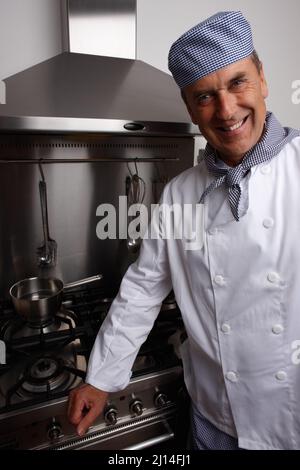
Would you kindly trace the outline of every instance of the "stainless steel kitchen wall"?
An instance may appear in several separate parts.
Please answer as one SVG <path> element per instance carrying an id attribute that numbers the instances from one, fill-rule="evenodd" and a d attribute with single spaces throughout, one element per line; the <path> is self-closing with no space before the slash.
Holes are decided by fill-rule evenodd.
<path id="1" fill-rule="evenodd" d="M 126 179 L 129 175 L 128 164 L 132 173 L 135 173 L 135 161 L 139 174 L 146 183 L 145 203 L 149 207 L 158 197 L 166 181 L 187 168 L 193 166 L 194 148 L 194 139 L 190 137 L 117 136 L 100 134 L 46 135 L 29 135 L 1 134 L 0 139 L 0 296 L 8 297 L 9 287 L 15 282 L 24 278 L 39 275 L 47 276 L 54 275 L 68 282 L 99 273 L 103 274 L 108 285 L 115 290 L 128 266 L 137 256 L 128 252 L 126 240 L 99 239 L 96 234 L 96 226 L 100 219 L 96 214 L 99 204 L 108 203 L 116 207 L 118 215 L 119 196 L 126 195 Z M 58 262 L 55 268 L 38 268 L 36 251 L 43 241 L 43 236 L 39 190 L 40 171 L 38 163 L 40 159 L 47 184 L 50 236 L 58 243 Z"/>

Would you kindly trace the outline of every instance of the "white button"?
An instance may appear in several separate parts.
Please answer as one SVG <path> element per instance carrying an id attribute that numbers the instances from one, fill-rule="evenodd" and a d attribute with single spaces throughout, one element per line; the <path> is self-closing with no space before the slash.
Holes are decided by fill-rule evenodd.
<path id="1" fill-rule="evenodd" d="M 273 324 L 272 331 L 273 333 L 278 335 L 279 334 L 283 332 L 284 331 L 284 327 L 280 324 L 275 324 L 274 326 Z"/>
<path id="2" fill-rule="evenodd" d="M 215 236 L 218 232 L 218 229 L 216 228 L 212 228 L 208 230 L 208 233 L 213 236 L 214 234 Z"/>
<path id="3" fill-rule="evenodd" d="M 223 276 L 221 275 L 216 275 L 214 279 L 214 280 L 217 285 L 221 286 L 225 285 L 225 280 Z"/>
<path id="4" fill-rule="evenodd" d="M 269 228 L 273 227 L 274 223 L 274 221 L 270 216 L 269 218 L 265 218 L 263 221 L 263 225 L 265 228 Z"/>
<path id="5" fill-rule="evenodd" d="M 231 329 L 230 325 L 226 323 L 224 323 L 223 325 L 222 323 L 221 330 L 222 332 L 226 334 L 230 333 Z"/>
<path id="6" fill-rule="evenodd" d="M 235 372 L 231 371 L 230 371 L 226 373 L 226 378 L 231 382 L 237 382 L 238 380 L 237 374 Z"/>
<path id="7" fill-rule="evenodd" d="M 275 374 L 276 379 L 280 381 L 282 381 L 286 380 L 287 376 L 286 372 L 281 370 L 279 371 Z"/>
<path id="8" fill-rule="evenodd" d="M 280 279 L 280 277 L 278 273 L 274 272 L 269 272 L 267 276 L 268 281 L 272 283 L 278 283 Z"/>
<path id="9" fill-rule="evenodd" d="M 265 175 L 269 174 L 271 172 L 271 168 L 270 165 L 263 165 L 260 169 L 261 173 Z"/>

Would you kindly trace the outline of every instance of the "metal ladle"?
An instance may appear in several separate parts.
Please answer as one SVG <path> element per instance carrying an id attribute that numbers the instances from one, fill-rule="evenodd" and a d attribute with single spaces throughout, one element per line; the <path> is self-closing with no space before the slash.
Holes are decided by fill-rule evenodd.
<path id="1" fill-rule="evenodd" d="M 57 258 L 57 244 L 55 240 L 50 237 L 49 230 L 48 214 L 47 201 L 47 188 L 45 179 L 42 167 L 41 162 L 39 162 L 39 168 L 41 176 L 41 180 L 39 182 L 40 201 L 41 205 L 42 221 L 43 228 L 44 242 L 41 246 L 37 248 L 38 264 L 40 266 L 55 266 Z"/>

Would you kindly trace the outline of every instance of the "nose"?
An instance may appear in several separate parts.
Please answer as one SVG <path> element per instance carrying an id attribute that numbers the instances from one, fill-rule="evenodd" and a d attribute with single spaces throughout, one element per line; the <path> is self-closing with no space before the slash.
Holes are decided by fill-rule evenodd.
<path id="1" fill-rule="evenodd" d="M 234 118 L 236 110 L 236 103 L 235 96 L 231 93 L 227 91 L 222 91 L 218 94 L 216 102 L 216 115 L 218 119 L 223 120 L 230 120 Z"/>

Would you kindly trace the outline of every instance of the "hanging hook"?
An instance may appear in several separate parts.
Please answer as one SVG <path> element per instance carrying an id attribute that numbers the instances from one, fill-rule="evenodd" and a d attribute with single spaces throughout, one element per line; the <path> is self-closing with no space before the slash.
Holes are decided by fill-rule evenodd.
<path id="1" fill-rule="evenodd" d="M 135 167 L 136 175 L 139 176 L 138 173 L 137 163 L 137 159 L 135 159 L 134 163 Z"/>
<path id="2" fill-rule="evenodd" d="M 40 175 L 43 182 L 45 182 L 44 171 L 43 173 L 42 164 L 43 159 L 40 159 L 38 164 L 39 166 Z"/>

